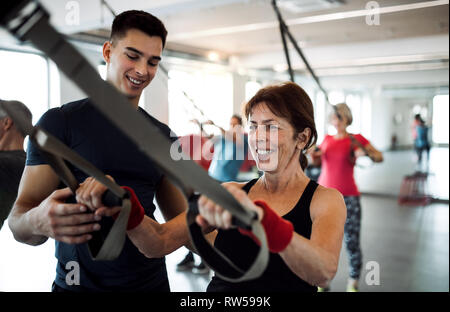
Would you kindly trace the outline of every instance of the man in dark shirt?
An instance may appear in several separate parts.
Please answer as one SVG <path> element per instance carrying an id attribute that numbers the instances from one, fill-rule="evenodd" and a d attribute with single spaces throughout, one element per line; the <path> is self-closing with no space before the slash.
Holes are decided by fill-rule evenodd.
<path id="1" fill-rule="evenodd" d="M 9 218 L 9 225 L 17 240 L 32 245 L 42 244 L 50 237 L 56 240 L 57 273 L 53 287 L 53 291 L 170 291 L 164 256 L 190 242 L 185 217 L 187 202 L 183 195 L 143 153 L 102 115 L 95 108 L 87 98 L 50 110 L 42 116 L 38 124 L 114 179 L 120 185 L 132 188 L 142 206 L 139 210 L 142 218 L 127 227 L 127 237 L 122 253 L 114 261 L 94 261 L 90 258 L 86 242 L 91 239 L 93 231 L 101 231 L 104 235 L 113 222 L 109 217 L 118 207 L 107 209 L 101 204 L 101 196 L 105 189 L 99 190 L 102 185 L 76 168 L 71 169 L 81 186 L 77 192 L 77 205 L 64 202 L 72 194 L 69 188 L 61 189 L 59 179 L 33 145 L 29 146 L 26 164 L 18 197 Z M 107 65 L 107 80 L 129 99 L 130 105 L 161 129 L 168 137 L 171 130 L 138 107 L 139 99 L 144 89 L 155 76 L 165 43 L 167 32 L 162 22 L 151 14 L 141 11 L 125 11 L 114 19 L 110 40 L 103 44 L 103 55 Z M 162 224 L 156 222 L 153 213 L 155 209 L 154 198 L 167 222 Z M 85 192 L 88 185 L 94 187 Z M 83 188 L 82 196 L 78 193 Z"/>
<path id="2" fill-rule="evenodd" d="M 31 121 L 32 115 L 28 108 L 23 103 L 16 101 L 4 101 L 0 100 L 0 230 L 4 221 L 7 217 L 16 198 L 20 179 L 24 169 L 26 154 L 23 149 L 24 142 L 24 138 L 20 131 L 16 128 L 11 118 L 5 112 L 2 107 L 7 105 L 10 109 L 19 111 Z"/>

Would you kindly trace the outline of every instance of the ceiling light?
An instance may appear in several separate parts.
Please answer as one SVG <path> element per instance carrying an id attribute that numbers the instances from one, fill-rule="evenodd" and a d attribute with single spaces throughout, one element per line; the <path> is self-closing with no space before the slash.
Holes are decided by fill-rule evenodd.
<path id="1" fill-rule="evenodd" d="M 273 66 L 273 70 L 276 72 L 284 72 L 288 70 L 288 65 L 286 64 L 276 64 Z"/>
<path id="2" fill-rule="evenodd" d="M 208 53 L 207 56 L 210 61 L 216 62 L 220 60 L 220 55 L 216 52 L 212 51 Z"/>

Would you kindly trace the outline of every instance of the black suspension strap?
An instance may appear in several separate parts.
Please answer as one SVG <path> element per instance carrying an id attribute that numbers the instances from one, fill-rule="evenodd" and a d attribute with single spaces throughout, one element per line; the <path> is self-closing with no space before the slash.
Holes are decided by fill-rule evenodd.
<path id="1" fill-rule="evenodd" d="M 157 127 L 134 109 L 126 97 L 118 91 L 110 84 L 102 80 L 96 71 L 76 49 L 69 43 L 49 23 L 49 15 L 38 2 L 27 0 L 6 0 L 2 2 L 4 8 L 0 14 L 0 22 L 5 28 L 22 41 L 29 41 L 54 61 L 61 70 L 89 96 L 94 106 L 132 141 L 138 148 L 158 165 L 161 169 L 184 193 L 189 200 L 189 209 L 187 215 L 187 221 L 194 246 L 207 264 L 221 277 L 226 280 L 236 282 L 256 278 L 261 275 L 267 266 L 269 255 L 265 233 L 261 224 L 257 219 L 256 213 L 244 207 L 225 189 L 204 170 L 192 160 L 175 160 L 171 155 L 174 145 Z M 198 213 L 196 197 L 200 192 L 228 211 L 233 215 L 234 225 L 251 230 L 261 243 L 261 247 L 251 268 L 245 272 L 235 265 L 207 242 L 195 221 L 195 217 Z M 174 149 L 179 150 L 179 146 Z"/>
<path id="2" fill-rule="evenodd" d="M 131 203 L 127 192 L 111 180 L 106 177 L 104 173 L 99 170 L 92 164 L 83 158 L 52 135 L 47 132 L 39 126 L 35 126 L 21 114 L 9 109 L 7 104 L 2 106 L 4 110 L 24 136 L 29 136 L 29 140 L 39 149 L 41 153 L 55 172 L 60 178 L 71 190 L 74 195 L 79 186 L 78 182 L 64 161 L 68 161 L 109 188 L 103 195 L 102 202 L 107 207 L 121 206 L 121 210 L 118 216 L 105 238 L 101 232 L 91 232 L 92 239 L 88 241 L 88 249 L 93 260 L 113 260 L 118 257 L 122 250 L 125 242 L 126 233 L 126 229 L 131 208 Z M 70 201 L 75 202 L 74 197 Z"/>

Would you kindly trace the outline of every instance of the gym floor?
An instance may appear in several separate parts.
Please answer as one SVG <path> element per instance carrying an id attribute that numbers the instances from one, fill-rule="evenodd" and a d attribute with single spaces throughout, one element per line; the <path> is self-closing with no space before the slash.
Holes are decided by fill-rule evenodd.
<path id="1" fill-rule="evenodd" d="M 362 226 L 361 241 L 363 256 L 363 265 L 360 283 L 360 290 L 365 292 L 428 291 L 449 291 L 449 170 L 448 166 L 449 152 L 448 148 L 434 148 L 431 152 L 429 166 L 429 192 L 441 200 L 426 206 L 401 206 L 396 202 L 403 176 L 414 173 L 415 168 L 415 155 L 413 151 L 403 151 L 385 152 L 385 163 L 356 170 L 356 178 L 362 192 Z M 49 241 L 38 247 L 28 246 L 15 242 L 6 222 L 0 232 L 0 245 L 2 249 L 0 260 L 0 291 L 49 291 L 55 274 L 54 241 Z M 176 264 L 184 258 L 187 249 L 181 248 L 166 257 L 168 273 L 172 291 L 204 292 L 212 274 L 197 275 L 190 272 L 176 272 Z M 346 250 L 343 244 L 338 272 L 330 286 L 332 292 L 345 291 L 348 268 Z"/>

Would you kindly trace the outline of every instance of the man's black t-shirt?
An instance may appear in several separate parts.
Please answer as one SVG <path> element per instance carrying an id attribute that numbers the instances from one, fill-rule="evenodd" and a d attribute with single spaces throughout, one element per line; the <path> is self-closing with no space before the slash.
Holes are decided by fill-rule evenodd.
<path id="1" fill-rule="evenodd" d="M 21 177 L 24 169 L 26 154 L 23 150 L 16 150 L 12 151 L 0 151 L 0 229 L 4 221 L 7 218 L 11 208 L 17 196 L 17 192 Z"/>
<path id="2" fill-rule="evenodd" d="M 69 147 L 89 161 L 106 174 L 111 175 L 119 185 L 132 187 L 145 210 L 146 215 L 154 219 L 153 213 L 156 207 L 153 202 L 156 189 L 163 175 L 154 163 L 150 160 L 119 130 L 90 104 L 88 98 L 48 110 L 39 120 L 38 125 L 57 137 Z M 56 241 L 57 273 L 55 283 L 62 288 L 72 290 L 115 291 L 144 291 L 161 290 L 168 282 L 165 262 L 165 258 L 148 259 L 142 254 L 127 237 L 123 251 L 115 261 L 93 261 L 90 257 L 87 244 L 71 245 Z M 35 145 L 29 144 L 27 159 L 27 166 L 46 164 Z M 72 261 L 76 261 L 80 268 L 80 285 L 70 285 L 73 281 L 66 282 L 67 273 L 72 273 L 74 267 Z M 140 112 L 159 128 L 169 138 L 177 138 L 171 132 L 169 127 L 161 123 L 139 108 Z M 85 173 L 69 164 L 71 169 L 80 184 L 88 177 Z M 101 225 L 103 231 L 108 230 L 112 224 L 111 218 L 103 218 Z"/>

